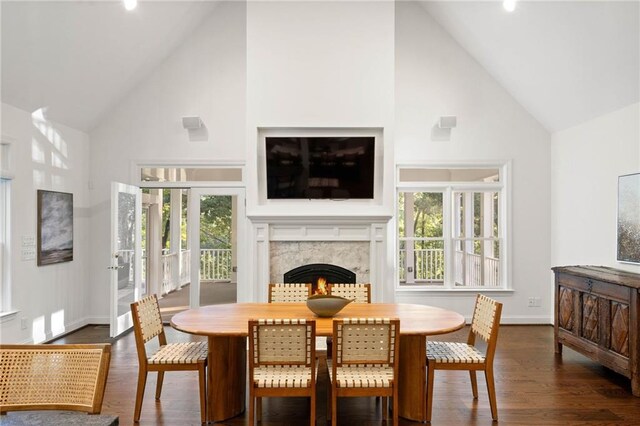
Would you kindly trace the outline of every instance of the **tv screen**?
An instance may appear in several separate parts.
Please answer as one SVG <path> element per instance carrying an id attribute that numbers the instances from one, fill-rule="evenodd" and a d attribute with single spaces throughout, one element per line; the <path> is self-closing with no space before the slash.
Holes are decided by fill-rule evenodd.
<path id="1" fill-rule="evenodd" d="M 375 137 L 266 137 L 266 155 L 267 199 L 373 199 L 374 188 Z"/>

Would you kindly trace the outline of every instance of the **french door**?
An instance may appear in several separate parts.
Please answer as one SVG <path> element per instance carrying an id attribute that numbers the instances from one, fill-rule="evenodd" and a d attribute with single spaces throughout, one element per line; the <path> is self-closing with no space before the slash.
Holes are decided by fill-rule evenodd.
<path id="1" fill-rule="evenodd" d="M 110 337 L 116 337 L 133 326 L 130 310 L 130 304 L 140 299 L 143 295 L 141 265 L 141 190 L 137 187 L 112 181 L 111 202 L 111 243 L 110 276 Z"/>
<path id="2" fill-rule="evenodd" d="M 230 280 L 237 283 L 236 294 L 237 301 L 243 301 L 246 283 L 245 275 L 247 270 L 243 265 L 247 255 L 246 231 L 245 192 L 244 188 L 192 188 L 190 193 L 188 209 L 189 247 L 191 252 L 190 277 L 190 307 L 195 308 L 205 304 L 220 303 L 219 301 L 206 301 L 202 294 L 204 283 L 215 280 L 216 276 L 208 269 L 212 258 L 209 252 L 215 251 L 216 264 L 229 265 L 238 265 L 230 271 Z M 209 206 L 215 203 L 215 197 L 227 197 L 231 199 L 233 215 L 230 228 L 231 235 L 230 242 L 232 248 L 226 253 L 222 250 L 215 250 L 208 248 L 205 239 L 205 225 L 201 219 L 205 219 L 204 215 L 209 214 L 212 210 Z M 224 258 L 229 255 L 229 259 Z"/>

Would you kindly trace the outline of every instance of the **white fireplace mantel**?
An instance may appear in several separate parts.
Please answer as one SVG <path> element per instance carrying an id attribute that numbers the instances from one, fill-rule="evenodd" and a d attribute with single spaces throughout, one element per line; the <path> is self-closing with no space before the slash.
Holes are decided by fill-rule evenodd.
<path id="1" fill-rule="evenodd" d="M 392 284 L 385 278 L 394 265 L 387 265 L 388 235 L 387 226 L 390 216 L 377 215 L 368 217 L 358 216 L 346 216 L 336 217 L 272 215 L 268 216 L 251 216 L 252 230 L 252 264 L 254 283 L 253 296 L 251 300 L 263 302 L 267 301 L 267 285 L 270 281 L 270 245 L 282 242 L 369 242 L 369 280 L 372 285 L 372 301 L 383 302 L 391 302 L 393 297 L 393 291 L 384 287 Z M 321 245 L 326 248 L 326 243 Z"/>

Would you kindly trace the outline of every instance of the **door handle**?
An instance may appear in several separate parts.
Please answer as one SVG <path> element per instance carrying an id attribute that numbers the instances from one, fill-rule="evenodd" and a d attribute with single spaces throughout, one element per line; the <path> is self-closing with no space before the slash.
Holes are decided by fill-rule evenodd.
<path id="1" fill-rule="evenodd" d="M 123 269 L 124 267 L 124 265 L 121 265 L 117 266 L 111 266 L 107 267 L 108 270 L 112 270 Z"/>

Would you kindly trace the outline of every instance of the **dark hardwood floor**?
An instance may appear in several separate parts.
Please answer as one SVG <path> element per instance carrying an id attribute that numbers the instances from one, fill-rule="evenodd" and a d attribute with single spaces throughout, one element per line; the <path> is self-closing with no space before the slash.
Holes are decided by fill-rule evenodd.
<path id="1" fill-rule="evenodd" d="M 500 330 L 495 365 L 496 385 L 500 425 L 640 425 L 640 398 L 632 397 L 629 380 L 565 347 L 562 357 L 556 356 L 553 349 L 553 328 L 549 326 L 503 326 Z M 115 341 L 109 341 L 107 328 L 103 326 L 90 326 L 55 341 L 58 343 L 107 342 L 113 343 L 111 364 L 102 413 L 117 414 L 122 425 L 132 425 L 138 366 L 133 334 L 129 333 Z M 435 380 L 433 425 L 487 425 L 492 424 L 483 374 L 479 373 L 479 400 L 473 401 L 468 372 L 438 371 Z M 169 372 L 165 376 L 161 402 L 154 401 L 155 375 L 149 374 L 140 425 L 199 425 L 199 410 L 197 376 L 195 372 Z M 264 399 L 262 425 L 267 426 L 308 424 L 308 401 L 300 398 L 274 399 Z M 350 398 L 339 400 L 338 424 L 353 426 L 378 425 L 383 423 L 379 406 L 375 398 Z M 326 365 L 322 358 L 318 388 L 317 425 L 326 425 Z M 184 341 L 201 339 L 166 328 L 169 341 Z M 440 340 L 465 341 L 467 330 L 440 337 Z M 219 424 L 232 425 L 246 425 L 248 416 L 244 415 Z M 401 420 L 400 425 L 412 425 L 417 423 Z"/>

